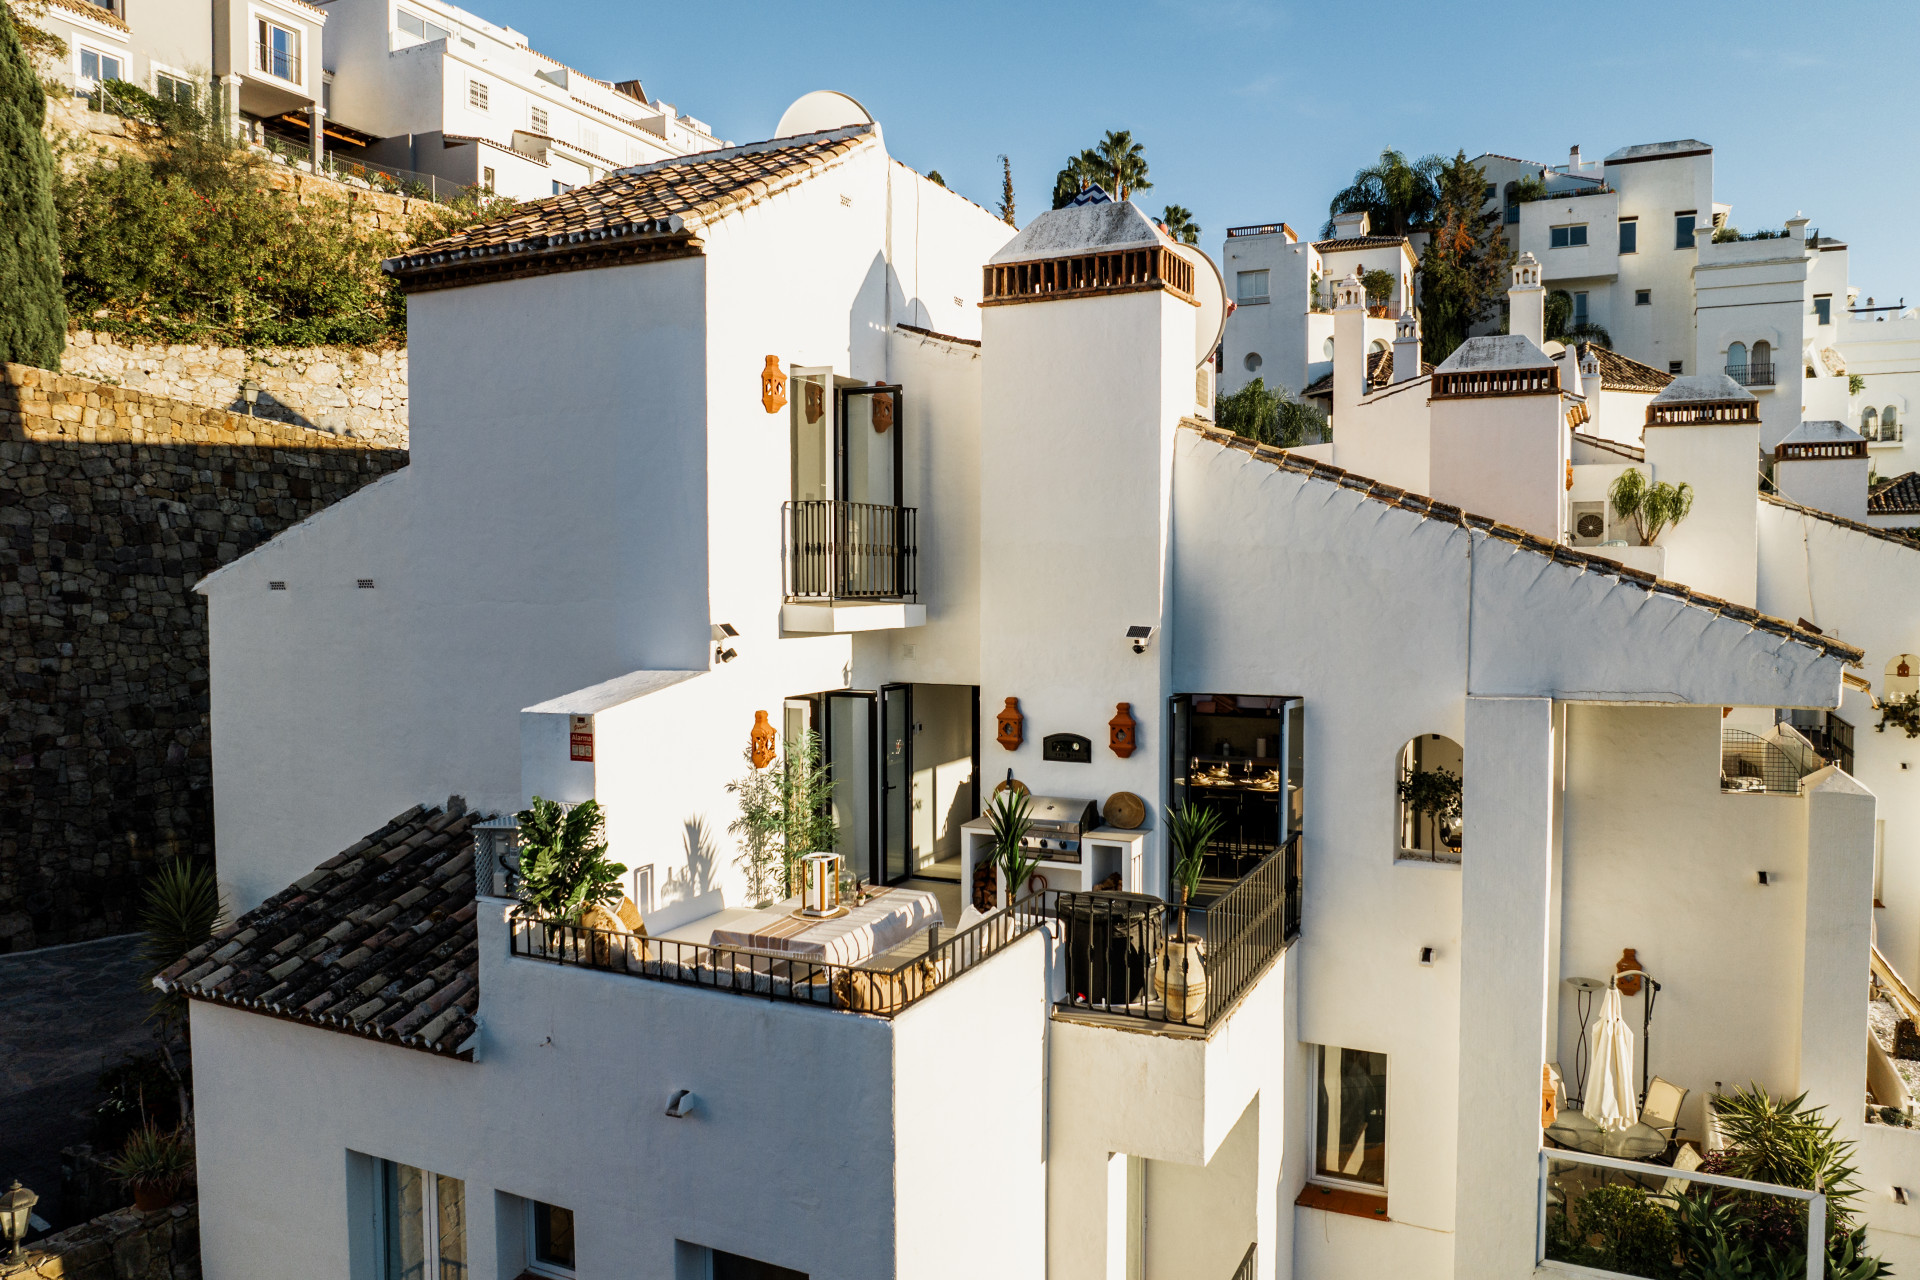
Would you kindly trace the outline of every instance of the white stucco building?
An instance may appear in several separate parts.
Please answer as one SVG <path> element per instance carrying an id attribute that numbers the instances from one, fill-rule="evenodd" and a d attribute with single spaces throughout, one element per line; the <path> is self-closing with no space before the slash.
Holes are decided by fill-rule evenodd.
<path id="1" fill-rule="evenodd" d="M 1251 446 L 1196 419 L 1207 276 L 1131 204 L 1086 203 L 1012 229 L 889 158 L 879 127 L 846 102 L 839 126 L 632 168 L 390 264 L 409 292 L 413 463 L 208 578 L 219 873 L 240 919 L 166 978 L 192 996 L 203 1255 L 209 1280 L 395 1276 L 436 1258 L 475 1280 L 521 1277 L 1515 1277 L 1535 1275 L 1543 1185 L 1541 1086 L 1551 1063 L 1578 1089 L 1582 1010 L 1571 978 L 1607 979 L 1630 947 L 1663 991 L 1640 1065 L 1692 1092 L 1677 1120 L 1698 1141 L 1717 1082 L 1808 1092 L 1863 1145 L 1863 1216 L 1896 1267 L 1920 1263 L 1920 1224 L 1894 1196 L 1920 1138 L 1861 1122 L 1877 797 L 1838 767 L 1802 770 L 1771 792 L 1726 789 L 1722 717 L 1835 712 L 1862 642 L 1764 613 L 1718 551 L 1700 555 L 1722 598 L 1562 544 L 1580 379 L 1520 325 L 1421 375 L 1414 318 L 1394 316 L 1397 383 L 1365 387 L 1366 297 L 1356 282 L 1335 294 L 1336 444 L 1290 454 Z M 823 736 L 847 865 L 903 901 L 938 903 L 942 926 L 832 962 L 730 940 L 754 927 L 729 790 L 757 725 Z M 638 935 L 550 928 L 518 918 L 494 862 L 496 821 L 536 796 L 602 804 Z M 1097 811 L 1011 910 L 973 900 L 989 784 L 1006 777 Z M 1193 914 L 1208 989 L 1174 988 L 1168 807 L 1191 800 L 1227 818 Z M 1464 777 L 1461 820 L 1423 822 L 1397 799 L 1402 777 L 1441 767 Z M 1751 414 L 1726 430 L 1675 428 L 1682 454 L 1759 448 Z M 1328 461 L 1381 420 L 1371 476 Z M 1767 508 L 1749 493 L 1746 526 L 1697 508 L 1699 526 L 1752 540 Z M 1386 474 L 1416 451 L 1430 490 Z M 1538 319 L 1537 280 L 1515 306 Z"/>
<path id="2" fill-rule="evenodd" d="M 583 74 L 533 49 L 526 35 L 441 0 L 324 0 L 329 20 L 325 45 L 335 118 L 380 139 L 365 150 L 365 159 L 526 200 L 547 197 L 604 176 L 616 169 L 723 146 L 704 123 L 659 100 L 649 100 L 638 77 L 612 82 Z"/>

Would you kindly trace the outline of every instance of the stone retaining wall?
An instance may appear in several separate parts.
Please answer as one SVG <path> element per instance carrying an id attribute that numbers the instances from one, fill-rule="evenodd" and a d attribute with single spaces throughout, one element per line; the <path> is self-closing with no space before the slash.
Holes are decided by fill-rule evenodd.
<path id="1" fill-rule="evenodd" d="M 188 1202 L 147 1213 L 130 1208 L 107 1214 L 29 1245 L 21 1261 L 10 1261 L 0 1252 L 0 1280 L 201 1280 L 197 1204 Z"/>
<path id="2" fill-rule="evenodd" d="M 139 881 L 157 857 L 212 854 L 206 615 L 193 583 L 288 527 L 407 462 L 404 450 L 370 448 L 362 441 L 192 405 L 140 391 L 14 365 L 0 365 L 0 761 L 0 952 L 135 930 Z"/>
<path id="3" fill-rule="evenodd" d="M 185 345 L 148 345 L 82 330 L 70 333 L 62 364 L 64 373 L 211 408 L 247 413 L 241 382 L 251 378 L 260 389 L 251 414 L 257 418 L 325 431 L 378 449 L 408 448 L 407 357 L 405 349 L 277 348 L 249 352 L 232 348 Z"/>

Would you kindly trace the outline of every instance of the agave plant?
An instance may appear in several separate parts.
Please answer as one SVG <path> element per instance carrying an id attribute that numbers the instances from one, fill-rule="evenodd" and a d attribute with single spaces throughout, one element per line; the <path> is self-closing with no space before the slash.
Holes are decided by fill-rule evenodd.
<path id="1" fill-rule="evenodd" d="M 149 1123 L 130 1135 L 120 1155 L 102 1162 L 115 1179 L 141 1199 L 152 1195 L 164 1199 L 176 1193 L 192 1174 L 194 1166 L 193 1150 L 179 1131 L 163 1130 Z"/>

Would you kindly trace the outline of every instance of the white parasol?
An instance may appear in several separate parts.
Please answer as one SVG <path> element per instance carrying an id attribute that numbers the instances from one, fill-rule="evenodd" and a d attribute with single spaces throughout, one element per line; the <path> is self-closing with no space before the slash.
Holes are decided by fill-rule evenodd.
<path id="1" fill-rule="evenodd" d="M 1633 1034 L 1622 1016 L 1621 995 L 1617 988 L 1608 987 L 1598 1017 L 1590 1029 L 1589 1056 L 1591 1071 L 1582 1111 L 1604 1131 L 1615 1132 L 1630 1128 L 1638 1122 L 1634 1074 Z"/>

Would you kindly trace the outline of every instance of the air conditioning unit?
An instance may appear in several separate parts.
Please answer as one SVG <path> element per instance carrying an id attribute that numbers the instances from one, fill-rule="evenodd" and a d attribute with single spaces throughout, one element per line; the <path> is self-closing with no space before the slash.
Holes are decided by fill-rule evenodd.
<path id="1" fill-rule="evenodd" d="M 1570 515 L 1572 531 L 1572 546 L 1598 546 L 1607 540 L 1605 503 L 1600 501 L 1570 503 Z"/>

